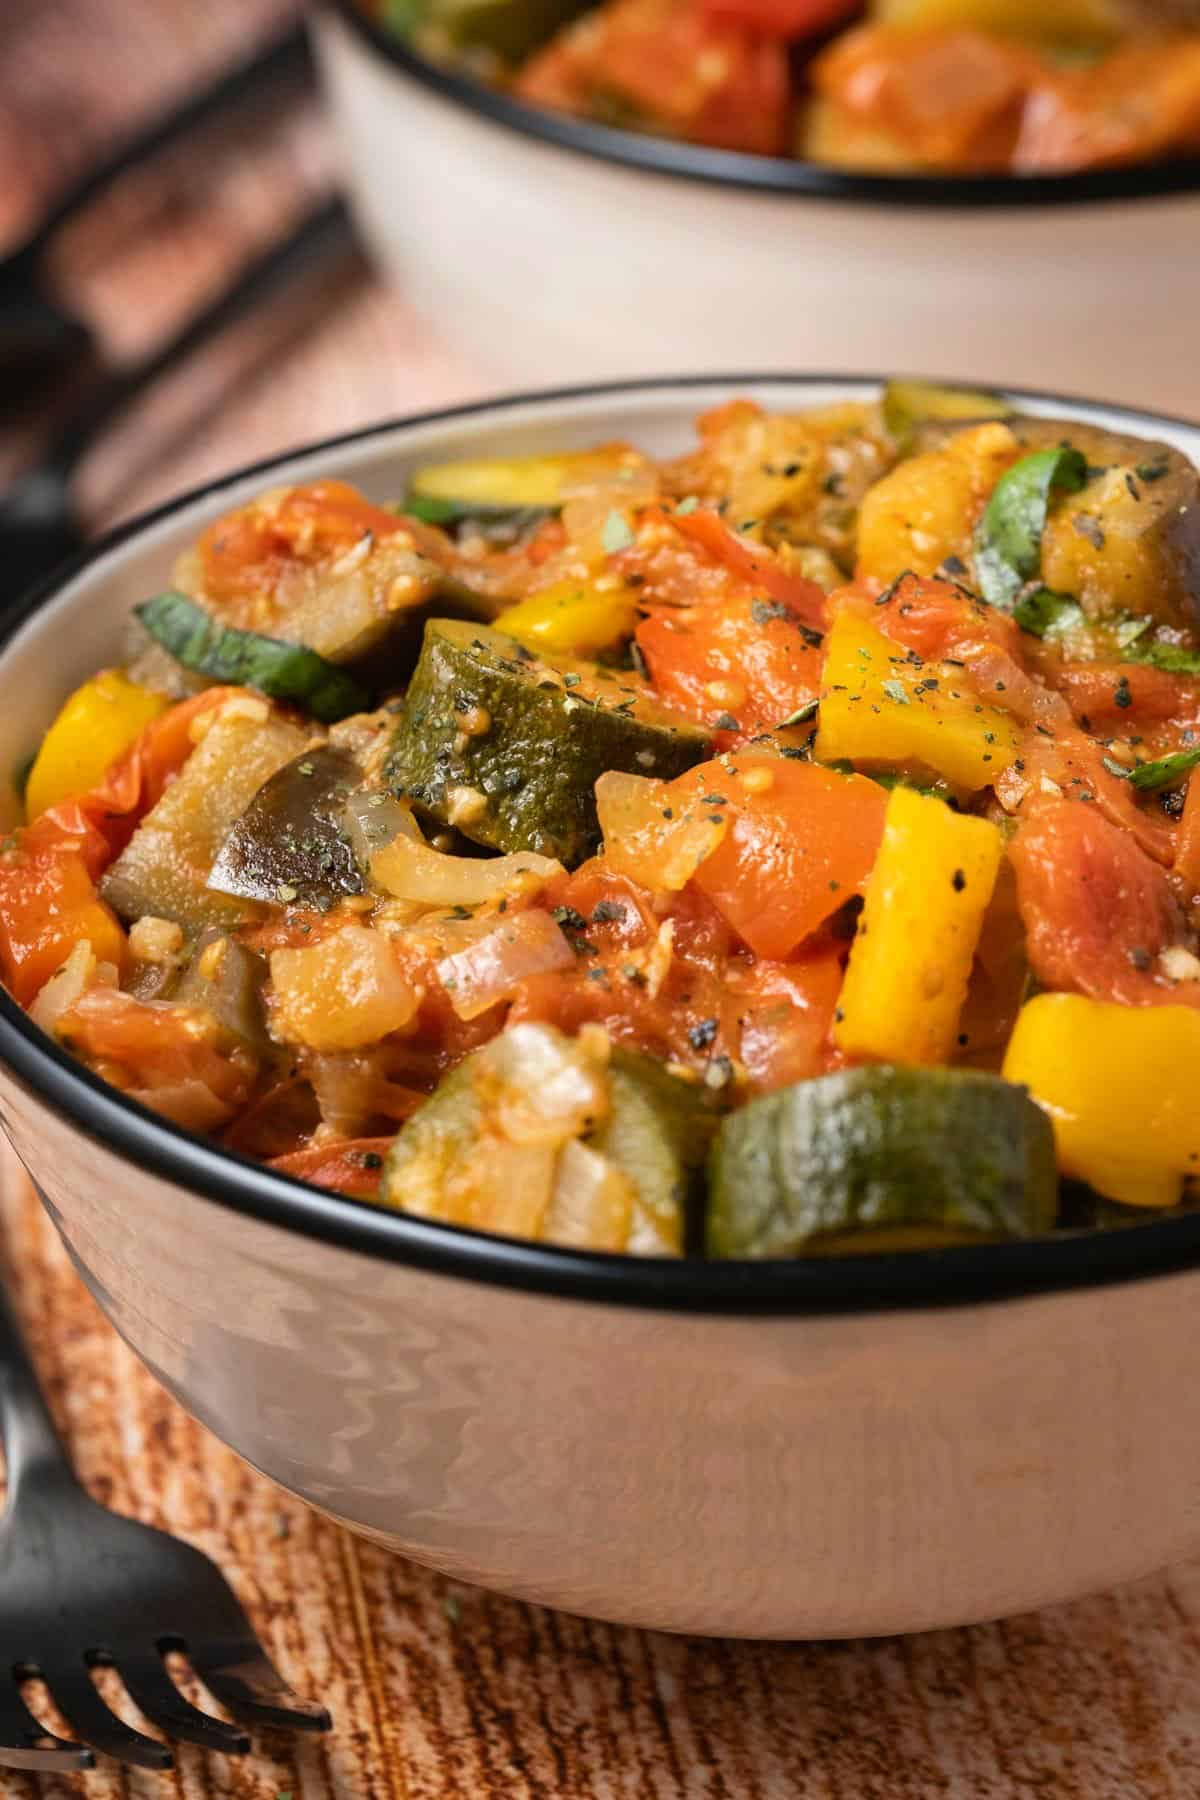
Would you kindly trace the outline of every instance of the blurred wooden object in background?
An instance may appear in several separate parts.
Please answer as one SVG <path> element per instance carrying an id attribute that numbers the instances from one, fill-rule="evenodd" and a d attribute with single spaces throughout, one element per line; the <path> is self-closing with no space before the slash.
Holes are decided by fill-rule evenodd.
<path id="1" fill-rule="evenodd" d="M 158 388 L 106 441 L 81 474 L 80 497 L 90 522 L 102 526 L 237 465 L 311 438 L 463 397 L 479 386 L 433 333 L 375 279 L 365 263 L 297 306 L 279 305 L 246 323 Z M 243 107 L 132 174 L 60 235 L 47 264 L 56 295 L 91 324 L 108 359 L 124 360 L 144 351 L 223 285 L 243 261 L 285 230 L 335 178 L 335 157 L 316 95 L 291 93 L 282 104 Z M 31 229 L 60 182 L 76 175 L 99 146 L 270 36 L 296 11 L 286 0 L 214 0 L 200 7 L 164 0 L 4 0 L 0 25 L 0 255 Z M 6 478 L 38 442 L 39 410 L 0 438 L 0 481 Z"/>

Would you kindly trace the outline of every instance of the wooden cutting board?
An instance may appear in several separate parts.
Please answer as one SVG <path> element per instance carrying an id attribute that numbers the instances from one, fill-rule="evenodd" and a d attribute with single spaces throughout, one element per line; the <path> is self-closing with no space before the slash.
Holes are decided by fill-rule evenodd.
<path id="1" fill-rule="evenodd" d="M 332 1707 L 336 1733 L 300 1747 L 262 1745 L 241 1765 L 184 1748 L 173 1776 L 128 1775 L 111 1768 L 53 1783 L 0 1774 L 0 1795 L 196 1800 L 677 1800 L 1191 1800 L 1200 1795 L 1200 1563 L 1101 1598 L 999 1625 L 872 1645 L 758 1646 L 675 1639 L 599 1626 L 463 1588 L 353 1539 L 278 1492 L 179 1411 L 116 1338 L 81 1287 L 12 1157 L 0 1154 L 0 1213 L 40 1366 L 85 1481 L 100 1498 L 197 1543 L 224 1567 L 292 1684 Z M 301 441 L 477 392 L 478 379 L 398 297 L 355 266 L 307 307 L 247 324 L 154 394 L 88 462 L 81 491 L 97 527 L 231 466 Z M 62 291 L 92 319 L 112 355 L 131 355 L 159 334 L 328 181 L 332 149 L 315 101 L 267 107 L 137 180 L 69 232 L 54 260 Z M 141 108 L 182 88 L 288 12 L 274 0 L 2 0 L 0 29 L 0 249 L 34 218 L 54 184 Z M 41 422 L 33 417 L 0 438 L 0 478 L 29 450 Z"/>

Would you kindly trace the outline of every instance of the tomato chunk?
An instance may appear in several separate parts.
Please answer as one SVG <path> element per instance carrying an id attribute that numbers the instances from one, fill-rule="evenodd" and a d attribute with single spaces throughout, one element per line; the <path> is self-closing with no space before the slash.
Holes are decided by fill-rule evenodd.
<path id="1" fill-rule="evenodd" d="M 1053 674 L 1054 685 L 1065 694 L 1073 714 L 1084 730 L 1106 735 L 1140 733 L 1173 720 L 1193 722 L 1200 713 L 1200 684 L 1151 665 L 1091 663 L 1061 665 Z"/>
<path id="2" fill-rule="evenodd" d="M 747 734 L 781 723 L 819 695 L 822 664 L 819 636 L 798 622 L 781 602 L 740 596 L 696 607 L 657 610 L 642 621 L 635 634 L 652 683 L 662 697 L 708 728 Z"/>
<path id="3" fill-rule="evenodd" d="M 89 941 L 98 959 L 122 965 L 125 959 L 126 936 L 112 911 L 100 898 L 94 881 L 112 855 L 106 838 L 79 802 L 64 802 L 15 834 L 0 853 L 0 975 L 20 1005 L 28 1006 L 78 942 Z"/>
<path id="4" fill-rule="evenodd" d="M 681 780 L 714 784 L 713 791 L 726 794 L 732 819 L 721 844 L 698 869 L 694 880 L 748 946 L 760 957 L 783 960 L 862 888 L 873 866 L 882 836 L 887 797 L 883 788 L 865 777 L 841 774 L 814 764 L 738 753 L 728 761 L 738 772 L 731 775 L 722 762 L 706 764 Z"/>
<path id="5" fill-rule="evenodd" d="M 740 1038 L 738 1056 L 755 1086 L 767 1091 L 824 1073 L 842 1059 L 830 1042 L 830 1031 L 843 977 L 844 949 L 824 942 L 798 960 L 785 963 L 764 961 L 730 972 L 731 989 L 737 1001 Z"/>
<path id="6" fill-rule="evenodd" d="M 702 0 L 702 11 L 711 18 L 736 22 L 764 35 L 789 40 L 811 36 L 826 30 L 859 11 L 859 0 Z"/>
<path id="7" fill-rule="evenodd" d="M 393 1141 L 391 1137 L 372 1137 L 308 1147 L 270 1159 L 270 1167 L 316 1186 L 356 1198 L 372 1200 L 377 1196 L 384 1158 Z"/>
<path id="8" fill-rule="evenodd" d="M 1022 821 L 1010 847 L 1031 967 L 1046 987 L 1130 1005 L 1200 1003 L 1200 981 L 1172 981 L 1160 953 L 1185 943 L 1185 923 L 1165 872 L 1139 847 L 1130 834 L 1103 817 L 1095 806 L 1047 799 Z"/>
<path id="9" fill-rule="evenodd" d="M 315 564 L 348 550 L 368 534 L 379 539 L 408 530 L 404 520 L 365 499 L 350 483 L 329 479 L 298 485 L 275 501 L 257 502 L 215 521 L 200 538 L 199 555 L 205 590 L 214 601 L 229 603 L 252 600 L 264 589 L 273 585 L 287 563 Z"/>
<path id="10" fill-rule="evenodd" d="M 826 595 L 818 584 L 784 569 L 769 552 L 751 544 L 733 532 L 714 511 L 701 508 L 690 514 L 673 514 L 673 521 L 684 536 L 703 546 L 717 561 L 724 564 L 753 590 L 757 589 L 782 605 L 799 621 L 818 632 L 824 629 L 826 617 Z"/>

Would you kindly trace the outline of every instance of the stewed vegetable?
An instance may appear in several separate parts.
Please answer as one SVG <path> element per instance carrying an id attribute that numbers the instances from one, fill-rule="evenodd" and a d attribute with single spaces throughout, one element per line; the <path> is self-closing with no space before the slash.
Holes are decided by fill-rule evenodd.
<path id="1" fill-rule="evenodd" d="M 1124 1224 L 1191 1205 L 1200 1163 L 1192 1085 L 1200 1032 L 1200 482 L 1180 449 L 1075 421 L 1021 416 L 999 395 L 901 382 L 868 403 L 781 416 L 737 398 L 701 418 L 695 447 L 656 461 L 629 445 L 416 468 L 393 510 L 336 481 L 277 491 L 215 523 L 138 613 L 127 665 L 100 671 L 67 699 L 32 760 L 25 817 L 0 848 L 0 975 L 42 1028 L 131 1098 L 297 1178 L 453 1227 L 505 1233 L 577 1250 L 732 1259 L 902 1252 Z"/>
<path id="2" fill-rule="evenodd" d="M 614 125 L 706 145 L 888 173 L 1053 173 L 1200 154 L 1200 15 L 1194 0 L 1044 0 L 848 0 L 362 0 L 362 4 L 426 55 L 502 85 L 531 103 Z"/>

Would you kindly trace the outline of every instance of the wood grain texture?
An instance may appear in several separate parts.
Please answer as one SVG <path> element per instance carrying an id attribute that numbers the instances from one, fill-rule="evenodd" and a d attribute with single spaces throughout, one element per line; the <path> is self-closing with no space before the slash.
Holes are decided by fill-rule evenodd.
<path id="1" fill-rule="evenodd" d="M 224 1567 L 289 1679 L 331 1705 L 338 1729 L 325 1743 L 260 1745 L 242 1765 L 183 1748 L 172 1777 L 102 1771 L 49 1783 L 0 1773 L 0 1795 L 18 1800 L 90 1794 L 100 1800 L 663 1800 L 1193 1800 L 1200 1795 L 1200 1564 L 1084 1603 L 996 1625 L 874 1645 L 740 1646 L 616 1630 L 463 1588 L 347 1536 L 273 1488 L 182 1413 L 118 1341 L 82 1288 L 10 1154 L 0 1156 L 0 1214 L 39 1363 L 84 1479 L 99 1498 L 194 1541 Z M 88 462 L 81 494 L 98 525 L 229 467 L 306 439 L 472 393 L 475 376 L 362 267 L 324 293 L 323 306 L 250 323 L 152 396 Z M 333 155 L 315 103 L 298 99 L 207 135 L 202 154 L 173 157 L 70 230 L 54 260 L 59 290 L 93 320 L 110 356 L 128 356 L 153 339 L 329 180 Z M 2 0 L 0 21 L 0 242 L 14 239 L 64 176 L 124 121 L 253 40 L 288 10 L 276 0 Z M 37 438 L 36 416 L 0 445 L 0 466 L 11 468 Z"/>

